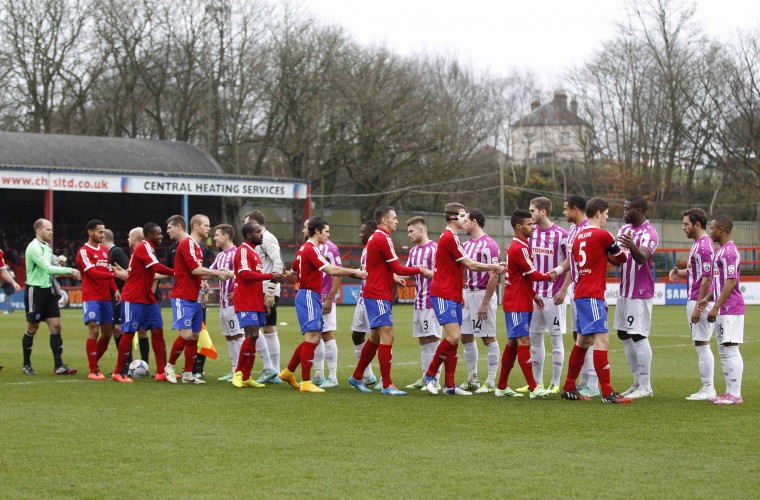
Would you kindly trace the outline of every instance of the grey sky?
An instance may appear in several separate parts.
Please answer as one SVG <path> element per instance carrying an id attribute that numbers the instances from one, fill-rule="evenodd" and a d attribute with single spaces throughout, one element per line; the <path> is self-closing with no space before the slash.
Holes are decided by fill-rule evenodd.
<path id="1" fill-rule="evenodd" d="M 513 68 L 533 69 L 548 85 L 555 83 L 563 69 L 581 62 L 597 48 L 602 40 L 612 37 L 615 30 L 614 23 L 625 21 L 626 12 L 624 0 L 466 0 L 388 0 L 378 1 L 350 0 L 302 0 L 304 7 L 319 18 L 344 26 L 359 42 L 365 44 L 384 43 L 398 53 L 406 55 L 424 51 L 454 54 L 477 69 L 486 70 L 494 74 L 505 74 Z M 760 2 L 748 0 L 698 0 L 697 17 L 709 34 L 724 38 L 737 29 L 752 29 L 760 27 Z"/>

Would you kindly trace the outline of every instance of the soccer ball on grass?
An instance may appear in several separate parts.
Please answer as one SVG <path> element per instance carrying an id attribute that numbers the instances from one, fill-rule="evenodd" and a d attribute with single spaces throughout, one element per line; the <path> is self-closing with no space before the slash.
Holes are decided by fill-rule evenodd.
<path id="1" fill-rule="evenodd" d="M 135 360 L 130 363 L 128 370 L 128 376 L 135 378 L 144 378 L 149 376 L 149 367 L 147 363 L 143 360 Z"/>

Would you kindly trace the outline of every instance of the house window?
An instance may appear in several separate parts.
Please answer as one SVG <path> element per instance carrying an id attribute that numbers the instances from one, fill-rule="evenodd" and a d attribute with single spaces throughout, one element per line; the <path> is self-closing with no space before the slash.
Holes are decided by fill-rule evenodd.
<path id="1" fill-rule="evenodd" d="M 566 146 L 570 145 L 570 133 L 568 132 L 562 132 L 561 135 L 561 145 Z"/>

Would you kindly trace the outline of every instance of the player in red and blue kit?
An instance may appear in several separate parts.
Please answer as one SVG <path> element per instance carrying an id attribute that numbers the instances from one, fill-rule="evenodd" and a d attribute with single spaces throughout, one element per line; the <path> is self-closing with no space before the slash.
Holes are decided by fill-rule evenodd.
<path id="1" fill-rule="evenodd" d="M 439 387 L 436 376 L 441 364 L 445 369 L 445 381 L 444 386 L 445 394 L 469 396 L 473 394 L 455 384 L 455 375 L 457 360 L 457 351 L 461 336 L 463 292 L 464 279 L 463 274 L 465 268 L 471 271 L 504 273 L 505 268 L 502 264 L 477 262 L 467 256 L 457 234 L 463 228 L 467 214 L 464 205 L 455 202 L 445 205 L 444 214 L 447 225 L 438 241 L 435 256 L 435 275 L 431 289 L 431 299 L 438 321 L 445 333 L 445 337 L 439 345 L 424 378 L 427 390 L 434 395 L 438 395 Z"/>
<path id="2" fill-rule="evenodd" d="M 370 331 L 369 322 L 363 297 L 364 280 L 362 281 L 360 290 L 358 296 L 351 327 L 352 329 L 352 338 L 355 348 L 357 360 L 360 359 L 362 351 L 366 342 L 366 336 Z M 362 251 L 360 258 L 360 270 L 366 270 L 366 260 L 367 252 L 366 245 L 370 237 L 377 230 L 377 224 L 372 218 L 364 222 L 360 227 L 360 231 L 359 235 L 361 243 L 365 246 Z M 375 385 L 377 382 L 370 363 L 366 368 L 361 381 L 366 385 Z"/>
<path id="3" fill-rule="evenodd" d="M 425 268 L 408 267 L 401 264 L 396 254 L 390 234 L 396 230 L 398 220 L 394 207 L 382 206 L 375 209 L 374 215 L 377 228 L 375 232 L 369 239 L 366 246 L 367 252 L 366 269 L 367 277 L 363 291 L 363 295 L 370 328 L 370 340 L 364 345 L 356 368 L 348 381 L 351 386 L 364 393 L 372 392 L 362 383 L 362 377 L 366 368 L 377 354 L 380 367 L 383 387 L 380 393 L 398 397 L 407 393 L 396 388 L 391 378 L 392 345 L 394 337 L 392 307 L 395 276 L 409 276 L 421 274 L 428 278 L 432 278 L 432 272 Z"/>
<path id="4" fill-rule="evenodd" d="M 299 289 L 296 295 L 296 311 L 304 340 L 296 349 L 286 369 L 280 373 L 280 378 L 286 381 L 294 388 L 299 388 L 301 392 L 310 392 L 319 393 L 326 392 L 311 381 L 311 370 L 315 349 L 321 338 L 323 324 L 321 296 L 323 272 L 333 276 L 352 276 L 360 280 L 366 277 L 365 271 L 335 266 L 328 263 L 319 251 L 318 246 L 329 239 L 329 224 L 320 217 L 313 217 L 304 222 L 304 228 L 309 239 L 299 248 L 291 269 L 298 277 Z M 295 378 L 295 370 L 301 364 L 302 381 L 299 385 Z"/>
<path id="5" fill-rule="evenodd" d="M 591 400 L 579 393 L 576 386 L 576 380 L 583 365 L 588 346 L 594 345 L 594 364 L 599 380 L 603 403 L 616 404 L 626 404 L 632 401 L 613 391 L 611 384 L 611 371 L 608 359 L 609 338 L 606 305 L 604 300 L 606 287 L 605 282 L 608 257 L 622 264 L 626 259 L 626 255 L 618 245 L 616 239 L 604 228 L 609 215 L 609 203 L 601 198 L 593 198 L 586 204 L 587 226 L 579 231 L 573 243 L 572 252 L 578 275 L 575 291 L 578 336 L 568 361 L 568 370 L 561 398 L 567 400 Z"/>
<path id="6" fill-rule="evenodd" d="M 268 280 L 282 281 L 281 273 L 262 273 L 263 264 L 255 248 L 263 242 L 263 229 L 258 223 L 252 222 L 244 225 L 241 232 L 244 239 L 243 243 L 237 248 L 234 258 L 235 287 L 233 293 L 233 303 L 239 326 L 244 330 L 245 336 L 240 352 L 235 373 L 231 381 L 233 386 L 240 388 L 245 387 L 262 388 L 264 385 L 249 377 L 255 360 L 256 346 L 259 335 L 259 331 L 266 323 L 266 308 L 264 300 L 263 282 Z"/>
<path id="7" fill-rule="evenodd" d="M 503 307 L 507 329 L 507 342 L 501 360 L 501 370 L 497 387 L 494 392 L 497 397 L 522 397 L 521 393 L 515 391 L 508 387 L 508 378 L 516 360 L 517 360 L 528 384 L 528 390 L 531 399 L 546 398 L 553 392 L 537 385 L 533 372 L 531 357 L 531 342 L 530 327 L 535 303 L 539 311 L 544 307 L 543 299 L 533 286 L 535 282 L 555 281 L 556 273 L 543 273 L 536 269 L 529 241 L 534 231 L 535 222 L 530 211 L 519 209 L 512 214 L 511 222 L 515 235 L 507 251 L 507 274 L 503 302 Z"/>
<path id="8" fill-rule="evenodd" d="M 163 237 L 161 229 L 156 223 L 148 222 L 143 227 L 141 232 L 145 239 L 136 243 L 129 262 L 128 275 L 122 290 L 121 314 L 122 324 L 122 335 L 119 343 L 117 361 L 112 378 L 119 382 L 132 382 L 124 373 L 126 361 L 129 355 L 135 333 L 142 329 L 151 331 L 151 341 L 156 361 L 156 369 L 155 380 L 160 381 L 166 380 L 165 366 L 166 362 L 166 347 L 163 332 L 163 321 L 160 308 L 153 290 L 154 281 L 159 277 L 173 276 L 173 269 L 160 263 L 155 254 L 155 247 L 160 245 Z M 133 234 L 134 229 L 130 234 L 130 239 L 138 239 L 141 235 Z"/>
<path id="9" fill-rule="evenodd" d="M 202 276 L 215 276 L 225 280 L 233 277 L 232 271 L 224 269 L 210 269 L 203 267 L 203 254 L 199 243 L 206 240 L 210 232 L 210 221 L 205 215 L 197 214 L 190 220 L 191 234 L 187 235 L 185 218 L 176 214 L 167 220 L 167 232 L 172 239 L 178 242 L 175 260 L 174 271 L 175 282 L 170 296 L 173 316 L 172 328 L 179 331 L 179 335 L 173 344 L 168 362 L 165 368 L 167 382 L 176 383 L 175 370 L 174 366 L 180 354 L 185 353 L 185 365 L 182 379 L 183 383 L 198 384 L 205 384 L 200 373 L 193 373 L 193 368 L 197 354 L 198 337 L 202 328 L 203 320 L 203 306 L 200 301 Z"/>
<path id="10" fill-rule="evenodd" d="M 89 368 L 88 378 L 92 380 L 101 381 L 106 379 L 99 369 L 98 364 L 99 359 L 106 350 L 111 338 L 113 329 L 113 303 L 111 297 L 111 291 L 115 292 L 118 304 L 119 293 L 114 280 L 117 275 L 111 266 L 107 247 L 102 244 L 105 239 L 105 227 L 102 221 L 94 219 L 85 224 L 88 235 L 88 241 L 78 251 L 76 257 L 76 264 L 81 273 L 82 279 L 82 298 L 84 322 L 88 329 L 88 338 L 86 342 L 86 351 Z M 119 270 L 119 278 L 125 278 L 127 274 L 126 270 Z"/>

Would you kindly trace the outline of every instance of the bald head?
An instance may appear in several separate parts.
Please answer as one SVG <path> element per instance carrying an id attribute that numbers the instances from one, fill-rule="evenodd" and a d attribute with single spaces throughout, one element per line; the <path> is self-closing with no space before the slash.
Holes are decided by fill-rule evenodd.
<path id="1" fill-rule="evenodd" d="M 53 235 L 52 223 L 48 220 L 43 218 L 39 218 L 34 224 L 35 237 L 40 240 L 49 244 L 52 240 L 52 233 Z"/>
<path id="2" fill-rule="evenodd" d="M 128 235 L 129 248 L 135 248 L 137 244 L 145 239 L 143 229 L 142 227 L 136 227 L 131 229 Z"/>

